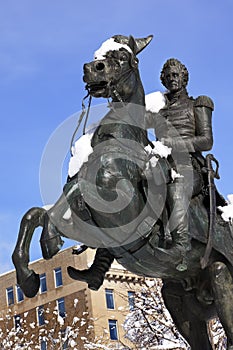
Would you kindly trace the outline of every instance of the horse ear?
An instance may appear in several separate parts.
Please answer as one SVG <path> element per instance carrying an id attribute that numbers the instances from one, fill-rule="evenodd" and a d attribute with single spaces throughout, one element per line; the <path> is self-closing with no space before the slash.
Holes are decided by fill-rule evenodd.
<path id="1" fill-rule="evenodd" d="M 150 35 L 145 38 L 138 38 L 134 39 L 134 40 L 136 44 L 136 48 L 137 46 L 136 52 L 134 51 L 136 55 L 142 51 L 151 41 L 153 37 L 153 35 Z"/>
<path id="2" fill-rule="evenodd" d="M 118 43 L 128 45 L 131 49 L 135 56 L 139 53 L 149 44 L 153 37 L 153 35 L 150 35 L 145 38 L 134 38 L 134 37 L 130 35 L 129 37 L 121 35 L 114 35 L 112 38 Z"/>
<path id="3" fill-rule="evenodd" d="M 131 49 L 135 56 L 136 56 L 137 52 L 137 45 L 135 40 L 133 36 L 130 35 L 129 38 L 128 45 Z"/>

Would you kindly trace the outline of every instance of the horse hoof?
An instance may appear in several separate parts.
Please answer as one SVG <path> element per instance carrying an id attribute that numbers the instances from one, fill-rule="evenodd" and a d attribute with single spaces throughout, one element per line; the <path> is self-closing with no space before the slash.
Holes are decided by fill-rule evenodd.
<path id="1" fill-rule="evenodd" d="M 60 235 L 57 235 L 48 239 L 41 239 L 40 241 L 42 253 L 43 258 L 47 260 L 50 259 L 59 252 L 62 247 L 64 243 L 65 242 L 61 239 Z"/>
<path id="2" fill-rule="evenodd" d="M 33 271 L 31 271 L 31 272 L 25 280 L 21 283 L 19 283 L 20 287 L 25 295 L 27 297 L 31 298 L 35 296 L 38 292 L 40 287 L 40 279 L 38 274 L 37 274 Z"/>

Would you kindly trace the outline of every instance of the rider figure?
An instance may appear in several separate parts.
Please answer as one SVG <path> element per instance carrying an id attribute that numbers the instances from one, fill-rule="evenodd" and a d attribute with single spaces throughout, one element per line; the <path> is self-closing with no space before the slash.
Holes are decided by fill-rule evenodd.
<path id="1" fill-rule="evenodd" d="M 169 227 L 171 234 L 173 243 L 171 248 L 167 250 L 168 254 L 178 257 L 180 263 L 175 267 L 181 271 L 187 269 L 185 258 L 187 253 L 191 248 L 188 225 L 187 209 L 192 196 L 197 194 L 201 191 L 203 184 L 201 169 L 205 162 L 201 152 L 210 150 L 213 144 L 212 127 L 212 112 L 214 108 L 212 100 L 206 96 L 200 96 L 195 99 L 188 96 L 186 88 L 188 81 L 188 72 L 185 66 L 181 62 L 176 59 L 169 59 L 164 65 L 161 74 L 161 81 L 168 91 L 164 94 L 165 102 L 165 106 L 156 113 L 147 113 L 146 120 L 147 128 L 154 128 L 157 139 L 167 146 L 172 148 L 171 154 L 168 158 L 169 162 L 176 174 L 167 185 L 167 195 L 166 202 L 169 213 Z M 114 258 L 110 252 L 104 248 L 98 248 L 96 254 L 94 261 L 92 265 L 89 269 L 81 271 L 71 267 L 68 268 L 69 276 L 75 279 L 87 282 L 90 289 L 98 290 L 103 282 L 105 274 L 109 269 Z"/>
<path id="2" fill-rule="evenodd" d="M 202 151 L 207 151 L 211 149 L 213 144 L 212 125 L 212 112 L 214 108 L 212 100 L 206 96 L 200 96 L 195 99 L 189 97 L 186 88 L 188 81 L 188 70 L 181 62 L 173 58 L 166 61 L 162 69 L 160 79 L 168 91 L 164 94 L 165 102 L 165 106 L 160 109 L 158 113 L 147 113 L 147 127 L 154 128 L 157 139 L 172 149 L 171 154 L 168 158 L 169 163 L 175 171 L 173 176 L 167 186 L 167 194 L 166 203 L 169 213 L 169 227 L 172 238 L 172 248 L 166 251 L 174 256 L 181 256 L 183 261 L 175 267 L 181 271 L 187 269 L 185 260 L 186 254 L 191 248 L 189 233 L 187 209 L 192 196 L 197 195 L 201 190 L 203 186 L 203 178 L 201 172 L 201 167 L 204 166 L 204 158 L 201 154 Z"/>

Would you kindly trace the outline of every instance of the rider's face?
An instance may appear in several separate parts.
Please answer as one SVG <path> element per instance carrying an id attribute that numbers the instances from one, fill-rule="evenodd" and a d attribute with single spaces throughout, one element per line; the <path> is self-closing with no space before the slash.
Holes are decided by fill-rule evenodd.
<path id="1" fill-rule="evenodd" d="M 164 82 L 165 87 L 171 92 L 176 92 L 182 89 L 183 85 L 183 77 L 181 71 L 178 67 L 174 66 L 171 66 L 167 68 L 164 73 L 165 77 Z"/>

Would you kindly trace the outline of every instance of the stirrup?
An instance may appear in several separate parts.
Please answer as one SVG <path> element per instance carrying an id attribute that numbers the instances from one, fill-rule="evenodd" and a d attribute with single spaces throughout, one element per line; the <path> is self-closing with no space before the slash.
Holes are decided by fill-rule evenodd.
<path id="1" fill-rule="evenodd" d="M 188 267 L 187 265 L 187 261 L 186 257 L 183 257 L 181 263 L 180 263 L 176 266 L 176 270 L 180 271 L 181 272 L 186 271 Z"/>

